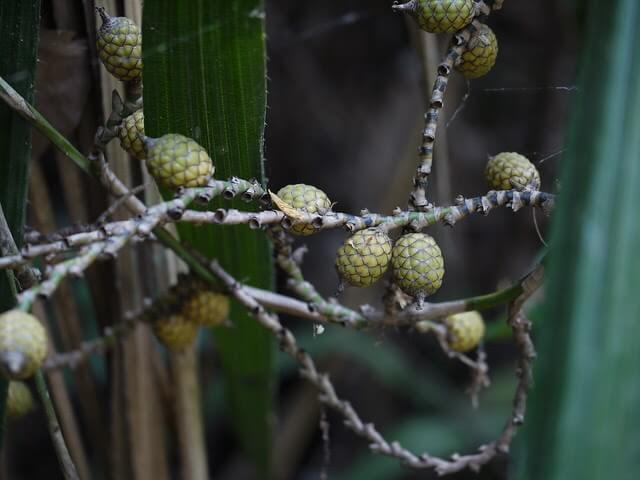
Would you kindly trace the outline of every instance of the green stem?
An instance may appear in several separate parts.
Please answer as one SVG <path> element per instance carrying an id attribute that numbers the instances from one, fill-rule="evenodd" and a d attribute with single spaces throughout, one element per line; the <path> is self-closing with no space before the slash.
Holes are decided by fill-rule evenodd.
<path id="1" fill-rule="evenodd" d="M 522 282 L 518 282 L 510 287 L 488 294 L 471 297 L 463 301 L 465 302 L 469 310 L 485 310 L 496 306 L 503 305 L 516 298 L 523 292 Z"/>
<path id="2" fill-rule="evenodd" d="M 39 130 L 56 145 L 59 149 L 79 166 L 83 170 L 89 174 L 90 161 L 84 156 L 59 132 L 31 105 L 0 76 L 0 98 L 5 101 L 7 105 L 19 114 Z"/>
<path id="3" fill-rule="evenodd" d="M 79 477 L 66 445 L 48 389 L 42 372 L 39 370 L 35 375 L 35 383 L 47 416 L 49 429 L 58 459 L 60 463 L 64 476 L 66 480 L 79 480 Z"/>

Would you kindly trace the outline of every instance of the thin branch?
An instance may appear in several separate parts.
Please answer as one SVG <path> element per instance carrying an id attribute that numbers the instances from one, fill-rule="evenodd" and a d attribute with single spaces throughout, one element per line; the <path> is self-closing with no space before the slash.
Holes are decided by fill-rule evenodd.
<path id="1" fill-rule="evenodd" d="M 466 468 L 477 470 L 499 453 L 506 452 L 518 426 L 523 422 L 526 403 L 526 393 L 530 384 L 530 364 L 535 355 L 529 334 L 529 325 L 520 313 L 521 306 L 540 285 L 542 280 L 542 269 L 540 268 L 525 282 L 523 294 L 512 303 L 509 318 L 520 353 L 518 372 L 519 381 L 514 398 L 514 408 L 505 428 L 499 438 L 490 444 L 481 446 L 477 453 L 463 456 L 456 454 L 447 460 L 425 453 L 418 455 L 404 448 L 397 442 L 389 442 L 379 433 L 373 424 L 364 422 L 350 404 L 337 396 L 333 385 L 326 374 L 318 371 L 313 360 L 304 350 L 299 347 L 292 332 L 281 325 L 277 316 L 266 311 L 246 290 L 243 286 L 216 262 L 212 262 L 210 266 L 212 270 L 224 283 L 232 296 L 245 306 L 255 319 L 279 340 L 280 348 L 298 362 L 301 376 L 311 382 L 319 391 L 319 400 L 325 405 L 335 410 L 345 418 L 345 425 L 359 436 L 367 440 L 372 451 L 398 459 L 409 466 L 418 469 L 434 469 L 441 475 L 457 472 Z"/>
<path id="2" fill-rule="evenodd" d="M 444 98 L 448 84 L 450 74 L 454 66 L 463 53 L 471 36 L 479 28 L 479 24 L 475 19 L 471 24 L 458 32 L 453 37 L 443 60 L 438 67 L 437 74 L 433 87 L 428 109 L 425 115 L 425 125 L 422 135 L 422 143 L 419 149 L 419 163 L 413 181 L 413 189 L 409 198 L 409 205 L 412 210 L 422 211 L 430 207 L 426 194 L 428 179 L 432 169 L 434 145 L 440 112 L 444 105 Z"/>
<path id="3" fill-rule="evenodd" d="M 302 213 L 300 223 L 309 223 L 319 230 L 344 227 L 351 232 L 375 226 L 388 230 L 392 230 L 409 225 L 419 229 L 440 222 L 451 225 L 473 213 L 487 214 L 496 207 L 507 206 L 515 211 L 525 206 L 541 207 L 546 213 L 553 208 L 555 196 L 544 192 L 507 190 L 509 191 L 493 191 L 484 196 L 467 199 L 460 197 L 456 200 L 456 205 L 445 207 L 434 207 L 427 212 L 397 211 L 391 216 L 369 213 L 359 216 L 338 212 L 330 212 L 324 215 L 311 215 Z M 47 244 L 27 245 L 18 253 L 0 258 L 0 268 L 15 268 L 27 264 L 35 258 L 45 255 L 71 252 L 79 247 L 129 233 L 139 219 L 134 218 L 95 226 L 94 230 L 79 227 L 80 232 L 53 234 L 54 241 Z M 200 224 L 209 223 L 224 225 L 247 224 L 254 229 L 264 225 L 280 224 L 290 228 L 292 224 L 283 212 L 272 210 L 257 212 L 247 212 L 220 209 L 214 212 L 205 212 L 186 210 L 180 216 L 179 211 L 162 219 L 162 223 L 183 222 Z M 209 186 L 204 188 L 185 190 L 183 195 L 193 196 L 190 190 L 198 190 L 195 199 L 206 203 L 220 194 L 229 199 L 239 195 L 246 200 L 264 197 L 264 191 L 260 185 L 236 178 L 226 181 L 212 180 Z M 176 201 L 184 196 L 177 199 L 155 205 L 153 209 L 176 210 Z M 141 215 L 145 217 L 151 215 L 155 211 L 151 209 Z M 129 196 L 122 196 L 121 200 L 125 201 Z"/>
<path id="4" fill-rule="evenodd" d="M 77 471 L 66 445 L 49 392 L 42 371 L 37 371 L 35 377 L 35 383 L 46 413 L 48 421 L 49 430 L 55 449 L 63 473 L 66 480 L 80 480 Z"/>

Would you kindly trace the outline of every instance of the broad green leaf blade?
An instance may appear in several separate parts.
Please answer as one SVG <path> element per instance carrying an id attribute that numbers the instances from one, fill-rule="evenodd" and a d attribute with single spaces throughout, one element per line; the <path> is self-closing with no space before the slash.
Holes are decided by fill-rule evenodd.
<path id="1" fill-rule="evenodd" d="M 30 0 L 17 2 L 6 1 L 0 2 L 0 75 L 29 102 L 32 103 L 38 40 L 39 36 L 40 0 Z M 0 102 L 0 203 L 10 229 L 16 242 L 21 245 L 25 214 L 27 182 L 31 149 L 31 130 L 28 123 Z M 8 273 L 0 272 L 0 313 L 14 306 L 13 294 L 10 288 Z M 0 378 L 0 447 L 2 447 L 4 410 L 6 397 L 7 382 Z"/>
<path id="2" fill-rule="evenodd" d="M 263 5 L 261 0 L 217 0 L 184 2 L 176 0 L 152 0 L 145 2 L 143 27 L 145 71 L 144 80 L 145 129 L 149 136 L 158 136 L 171 132 L 182 133 L 195 139 L 208 150 L 216 165 L 216 177 L 225 178 L 234 175 L 245 178 L 263 178 L 262 151 L 266 101 L 266 85 Z M 232 313 L 235 329 L 216 329 L 215 334 L 223 365 L 230 408 L 235 429 L 242 443 L 263 475 L 267 475 L 270 455 L 273 358 L 273 344 L 268 334 L 236 305 Z M 268 288 L 272 286 L 271 252 L 267 239 L 260 233 L 252 232 L 247 227 L 180 226 L 180 236 L 209 257 L 217 257 L 224 267 L 240 279 L 254 285 Z M 235 208 L 251 208 L 244 203 Z"/>
<path id="3" fill-rule="evenodd" d="M 640 37 L 640 3 L 635 0 L 615 0 L 604 2 L 590 1 L 578 96 L 574 108 L 571 131 L 561 182 L 562 187 L 555 218 L 548 273 L 546 318 L 543 326 L 537 330 L 539 359 L 536 363 L 536 386 L 531 395 L 531 414 L 527 420 L 526 449 L 519 451 L 524 458 L 524 469 L 519 478 L 554 480 L 567 479 L 598 480 L 609 478 L 619 480 L 636 478 L 640 453 L 640 378 L 637 373 L 640 362 L 640 297 L 637 292 L 640 281 L 640 219 L 637 207 L 637 195 L 640 190 Z"/>

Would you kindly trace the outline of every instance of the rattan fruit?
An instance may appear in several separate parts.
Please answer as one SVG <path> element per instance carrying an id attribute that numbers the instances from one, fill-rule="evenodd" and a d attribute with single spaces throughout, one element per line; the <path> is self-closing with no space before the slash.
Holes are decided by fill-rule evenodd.
<path id="1" fill-rule="evenodd" d="M 538 171 L 534 165 L 524 156 L 514 152 L 503 152 L 491 158 L 488 162 L 485 169 L 485 176 L 490 188 L 497 190 L 506 190 L 515 189 L 521 191 L 527 189 L 539 189 L 540 185 L 540 176 Z"/>
<path id="2" fill-rule="evenodd" d="M 11 381 L 9 384 L 6 405 L 6 415 L 11 419 L 17 419 L 25 415 L 35 408 L 35 404 L 33 396 L 27 385 L 23 382 L 19 381 Z"/>
<path id="3" fill-rule="evenodd" d="M 158 184 L 166 188 L 174 190 L 183 187 L 199 187 L 206 186 L 215 170 L 213 163 L 205 149 L 192 139 L 179 134 L 168 134 L 156 139 L 145 137 L 145 145 L 147 149 L 147 156 L 146 160 L 147 168 Z"/>
<path id="4" fill-rule="evenodd" d="M 97 48 L 99 57 L 106 68 L 113 76 L 123 81 L 140 80 L 142 75 L 142 40 L 140 31 L 133 21 L 125 17 L 110 17 L 103 8 L 97 8 L 103 22 L 97 33 Z"/>
<path id="5" fill-rule="evenodd" d="M 441 251 L 433 238 L 427 234 L 419 233 L 411 233 L 402 236 L 396 242 L 392 250 L 391 262 L 393 277 L 397 285 L 406 293 L 415 297 L 423 297 L 433 294 L 440 288 L 444 274 L 444 263 Z"/>
<path id="6" fill-rule="evenodd" d="M 197 336 L 199 328 L 198 325 L 188 319 L 182 313 L 173 313 L 161 317 L 152 322 L 153 331 L 157 338 L 169 349 L 175 351 L 181 350 L 193 344 Z"/>
<path id="7" fill-rule="evenodd" d="M 19 310 L 11 310 L 0 315 L 0 368 L 5 377 L 12 380 L 21 380 L 31 377 L 41 366 L 47 352 L 47 336 L 44 328 L 37 318 L 30 314 Z"/>
<path id="8" fill-rule="evenodd" d="M 393 4 L 392 9 L 399 11 L 405 11 L 412 16 L 423 30 L 433 33 L 453 33 L 465 27 L 473 20 L 475 12 L 474 0 L 412 0 L 403 4 Z"/>
<path id="9" fill-rule="evenodd" d="M 445 320 L 448 332 L 447 337 L 447 343 L 452 350 L 459 352 L 466 352 L 476 347 L 480 342 L 484 336 L 485 330 L 485 325 L 482 317 L 480 313 L 476 311 L 471 311 L 448 316 Z"/>
<path id="10" fill-rule="evenodd" d="M 129 153 L 130 155 L 139 160 L 144 160 L 146 157 L 146 148 L 144 142 L 145 133 L 144 132 L 144 115 L 142 110 L 137 110 L 137 111 L 125 118 L 118 129 L 118 134 L 120 141 L 121 147 Z"/>
<path id="11" fill-rule="evenodd" d="M 201 289 L 196 291 L 185 301 L 182 312 L 185 318 L 194 323 L 201 326 L 217 326 L 221 325 L 227 320 L 230 309 L 229 296 L 204 289 Z"/>
<path id="12" fill-rule="evenodd" d="M 328 212 L 331 208 L 331 202 L 325 193 L 321 190 L 313 186 L 304 184 L 294 184 L 285 186 L 278 191 L 277 195 L 280 199 L 293 208 L 309 214 L 315 214 L 322 215 Z M 298 224 L 294 223 L 290 230 L 294 234 L 306 236 L 315 233 L 315 228 L 309 224 Z"/>
<path id="13" fill-rule="evenodd" d="M 496 61 L 498 53 L 498 44 L 497 39 L 493 31 L 483 23 L 480 28 L 475 32 L 471 36 L 465 50 L 454 67 L 468 79 L 474 79 L 482 76 L 488 73 L 494 65 Z"/>
<path id="14" fill-rule="evenodd" d="M 392 243 L 387 234 L 378 228 L 369 228 L 357 232 L 345 241 L 343 245 L 337 250 L 336 267 L 341 277 L 350 284 L 359 287 L 367 287 L 379 279 L 387 270 L 391 257 Z"/>

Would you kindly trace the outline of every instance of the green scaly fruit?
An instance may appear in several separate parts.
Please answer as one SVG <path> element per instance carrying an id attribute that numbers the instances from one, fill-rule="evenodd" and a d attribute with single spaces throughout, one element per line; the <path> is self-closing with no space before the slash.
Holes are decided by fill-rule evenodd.
<path id="1" fill-rule="evenodd" d="M 192 293 L 190 297 L 184 302 L 182 313 L 185 318 L 197 325 L 204 326 L 213 327 L 222 325 L 228 318 L 230 310 L 229 296 L 206 289 L 199 289 Z"/>
<path id="2" fill-rule="evenodd" d="M 454 33 L 468 25 L 473 20 L 475 13 L 474 0 L 412 0 L 403 4 L 395 4 L 391 7 L 397 11 L 405 11 L 415 19 L 421 29 L 431 33 Z"/>
<path id="3" fill-rule="evenodd" d="M 16 381 L 11 381 L 9 385 L 6 403 L 6 414 L 8 418 L 15 420 L 24 416 L 35 408 L 35 402 L 31 392 L 28 387 L 24 382 Z"/>
<path id="4" fill-rule="evenodd" d="M 98 6 L 97 10 L 101 17 L 103 23 L 97 33 L 97 46 L 98 56 L 108 71 L 115 77 L 122 81 L 133 81 L 142 79 L 142 40 L 140 31 L 133 21 L 125 17 L 110 17 L 103 8 Z"/>
<path id="5" fill-rule="evenodd" d="M 498 44 L 497 39 L 493 31 L 483 23 L 480 28 L 475 32 L 471 36 L 465 50 L 459 59 L 455 67 L 465 78 L 474 79 L 483 76 L 489 72 L 495 64 L 498 53 Z"/>
<path id="6" fill-rule="evenodd" d="M 427 234 L 419 233 L 405 234 L 397 240 L 392 250 L 391 262 L 393 277 L 397 285 L 407 294 L 416 297 L 423 297 L 433 294 L 440 288 L 444 274 L 444 263 L 441 251 L 433 238 Z"/>
<path id="7" fill-rule="evenodd" d="M 447 328 L 447 343 L 452 350 L 463 353 L 471 350 L 477 346 L 485 335 L 485 324 L 483 318 L 479 312 L 475 311 L 471 311 L 448 316 L 445 320 Z"/>
<path id="8" fill-rule="evenodd" d="M 206 186 L 215 171 L 213 163 L 205 149 L 193 140 L 185 136 L 171 133 L 156 139 L 145 137 L 145 145 L 147 149 L 146 165 L 150 173 L 159 185 L 172 190 L 180 188 L 199 187 Z"/>
<path id="9" fill-rule="evenodd" d="M 534 165 L 524 156 L 514 152 L 503 152 L 489 159 L 485 169 L 485 177 L 490 188 L 496 190 L 508 190 L 513 189 L 521 191 L 528 189 L 538 190 L 541 184 L 539 172 Z"/>
<path id="10" fill-rule="evenodd" d="M 0 314 L 0 369 L 6 378 L 12 380 L 22 380 L 30 377 L 41 367 L 47 352 L 47 336 L 44 328 L 37 318 L 28 313 L 16 309 Z"/>
<path id="11" fill-rule="evenodd" d="M 297 210 L 310 214 L 325 215 L 331 208 L 331 202 L 325 193 L 316 187 L 304 184 L 288 185 L 282 188 L 277 192 L 277 196 L 284 202 Z M 316 229 L 311 224 L 296 224 L 294 223 L 289 231 L 298 235 L 307 236 L 315 233 Z"/>
<path id="12" fill-rule="evenodd" d="M 180 351 L 193 344 L 197 336 L 199 328 L 198 325 L 188 319 L 181 313 L 174 313 L 159 317 L 152 322 L 152 328 L 155 335 L 159 340 L 164 345 L 170 350 L 175 351 Z"/>
<path id="13" fill-rule="evenodd" d="M 142 110 L 137 110 L 137 111 L 125 118 L 118 129 L 118 136 L 120 140 L 120 144 L 122 148 L 135 158 L 139 160 L 144 160 L 146 157 L 146 148 L 144 142 L 145 133 L 144 132 L 144 115 Z"/>
<path id="14" fill-rule="evenodd" d="M 345 241 L 343 245 L 337 250 L 336 267 L 341 277 L 351 285 L 359 287 L 367 287 L 377 281 L 387 270 L 391 257 L 392 243 L 387 234 L 378 228 L 369 228 L 357 232 Z"/>

